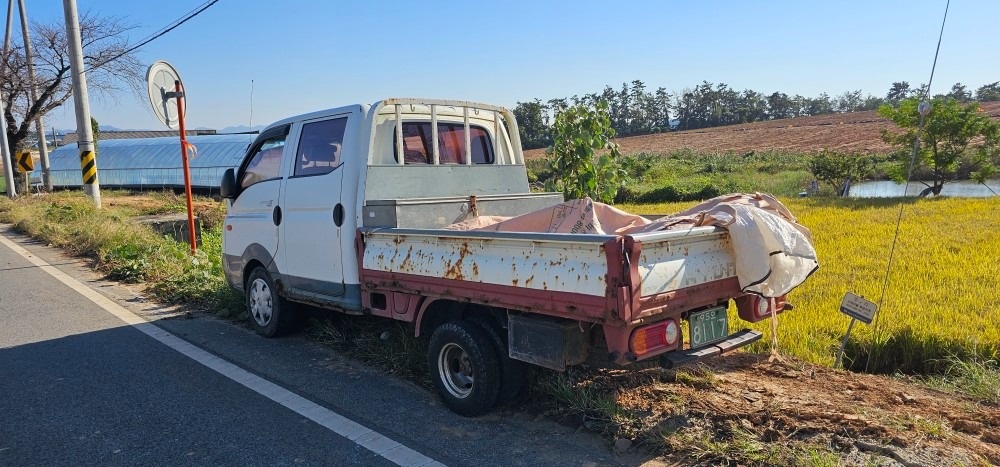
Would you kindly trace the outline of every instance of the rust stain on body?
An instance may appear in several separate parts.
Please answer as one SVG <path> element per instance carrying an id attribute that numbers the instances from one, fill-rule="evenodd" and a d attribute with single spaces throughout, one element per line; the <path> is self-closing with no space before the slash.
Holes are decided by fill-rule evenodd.
<path id="1" fill-rule="evenodd" d="M 412 272 L 413 268 L 413 265 L 410 259 L 413 249 L 412 244 L 408 249 L 406 256 L 400 264 L 399 267 L 400 272 Z"/>
<path id="2" fill-rule="evenodd" d="M 464 259 L 471 254 L 468 242 L 463 242 L 460 247 L 458 252 L 459 256 L 457 260 L 453 264 L 449 261 L 446 265 L 446 270 L 444 276 L 446 278 L 460 280 L 464 280 L 465 278 L 462 268 Z"/>

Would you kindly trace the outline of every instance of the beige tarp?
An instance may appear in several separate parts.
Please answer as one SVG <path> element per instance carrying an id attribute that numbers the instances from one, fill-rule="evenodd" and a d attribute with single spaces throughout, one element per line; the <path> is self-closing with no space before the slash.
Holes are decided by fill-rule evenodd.
<path id="1" fill-rule="evenodd" d="M 479 216 L 448 227 L 453 230 L 467 230 L 627 235 L 664 230 L 680 230 L 700 226 L 718 226 L 728 230 L 734 250 L 737 276 L 743 291 L 769 297 L 777 297 L 785 294 L 801 283 L 819 267 L 810 234 L 781 203 L 769 195 L 758 194 L 731 194 L 711 199 L 685 211 L 653 221 L 586 198 L 563 203 L 517 217 Z"/>

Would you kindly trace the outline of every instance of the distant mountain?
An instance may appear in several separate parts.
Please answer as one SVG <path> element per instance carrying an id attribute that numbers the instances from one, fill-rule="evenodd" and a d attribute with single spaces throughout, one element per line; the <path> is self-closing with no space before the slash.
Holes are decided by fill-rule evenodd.
<path id="1" fill-rule="evenodd" d="M 264 128 L 265 128 L 265 125 L 254 125 L 252 128 L 243 124 L 238 126 L 232 126 L 223 128 L 218 130 L 218 134 L 239 133 L 258 132 Z"/>

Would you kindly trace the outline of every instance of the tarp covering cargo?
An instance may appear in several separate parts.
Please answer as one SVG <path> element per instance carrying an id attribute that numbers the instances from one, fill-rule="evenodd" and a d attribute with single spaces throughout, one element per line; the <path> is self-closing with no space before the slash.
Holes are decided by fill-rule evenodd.
<path id="1" fill-rule="evenodd" d="M 770 195 L 757 194 L 733 194 L 717 197 L 699 204 L 685 211 L 653 221 L 586 198 L 566 202 L 516 217 L 482 216 L 474 217 L 448 227 L 453 230 L 480 230 L 489 231 L 627 235 L 664 230 L 679 230 L 702 226 L 715 226 L 724 228 L 729 232 L 736 260 L 736 270 L 742 291 L 768 297 L 777 297 L 787 293 L 800 284 L 819 267 L 809 230 L 802 226 L 786 207 Z"/>

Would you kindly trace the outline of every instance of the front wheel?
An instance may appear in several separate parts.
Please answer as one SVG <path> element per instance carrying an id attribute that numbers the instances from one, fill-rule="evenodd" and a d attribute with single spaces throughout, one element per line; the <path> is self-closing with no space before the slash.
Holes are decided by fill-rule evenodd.
<path id="1" fill-rule="evenodd" d="M 288 330 L 291 326 L 294 312 L 277 293 L 273 281 L 267 271 L 262 267 L 258 266 L 252 270 L 247 281 L 246 294 L 246 303 L 251 325 L 256 332 L 265 337 L 274 337 Z"/>
<path id="2" fill-rule="evenodd" d="M 483 329 L 473 323 L 465 321 L 459 321 L 445 324 L 436 329 L 430 340 L 428 355 L 428 362 L 433 382 L 444 404 L 451 410 L 460 415 L 471 417 L 480 415 L 491 409 L 497 401 L 500 388 L 501 367 L 490 338 Z"/>

